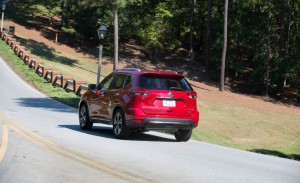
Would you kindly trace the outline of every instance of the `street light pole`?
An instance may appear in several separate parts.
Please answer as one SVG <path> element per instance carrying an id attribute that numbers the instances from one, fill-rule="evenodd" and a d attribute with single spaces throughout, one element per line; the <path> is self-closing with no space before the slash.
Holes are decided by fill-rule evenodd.
<path id="1" fill-rule="evenodd" d="M 101 68 L 102 59 L 103 45 L 104 44 L 102 44 L 106 34 L 107 30 L 106 26 L 103 23 L 99 28 L 98 30 L 98 34 L 100 42 L 99 55 L 98 66 L 97 81 L 97 86 L 100 82 Z"/>
<path id="2" fill-rule="evenodd" d="M 97 77 L 97 86 L 100 82 L 101 69 L 102 59 L 102 54 L 103 48 L 102 41 L 100 41 L 99 55 L 98 66 L 98 70 L 97 74 L 98 72 Z"/>
<path id="3" fill-rule="evenodd" d="M 3 9 L 2 13 L 1 26 L 1 33 L 3 29 L 3 27 L 4 13 L 4 11 L 6 7 L 6 5 L 4 4 L 2 4 L 2 11 Z"/>

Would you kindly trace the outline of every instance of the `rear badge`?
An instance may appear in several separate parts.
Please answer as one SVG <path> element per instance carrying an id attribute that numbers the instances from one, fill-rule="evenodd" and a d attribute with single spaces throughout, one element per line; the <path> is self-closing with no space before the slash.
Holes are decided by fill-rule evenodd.
<path id="1" fill-rule="evenodd" d="M 171 99 L 174 95 L 173 94 L 173 93 L 174 92 L 169 92 L 168 95 Z"/>

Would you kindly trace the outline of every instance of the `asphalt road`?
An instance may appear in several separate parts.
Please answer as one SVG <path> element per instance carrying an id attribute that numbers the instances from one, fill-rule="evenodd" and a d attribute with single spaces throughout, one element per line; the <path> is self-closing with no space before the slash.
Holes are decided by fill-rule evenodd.
<path id="1" fill-rule="evenodd" d="M 300 162 L 238 150 L 191 140 L 187 142 L 176 142 L 173 136 L 157 133 L 147 133 L 132 137 L 128 140 L 118 140 L 113 137 L 111 126 L 95 125 L 92 131 L 81 131 L 78 124 L 77 110 L 61 104 L 48 98 L 25 83 L 9 69 L 0 57 L 0 183 L 7 183 L 25 182 L 35 183 L 70 182 L 74 183 L 81 182 L 194 182 L 198 183 L 203 182 L 229 182 L 249 182 L 258 183 L 262 182 L 281 183 L 300 183 Z"/>

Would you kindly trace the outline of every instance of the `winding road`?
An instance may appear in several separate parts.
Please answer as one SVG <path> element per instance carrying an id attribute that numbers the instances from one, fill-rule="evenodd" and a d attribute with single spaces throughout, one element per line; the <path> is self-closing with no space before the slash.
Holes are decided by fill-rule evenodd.
<path id="1" fill-rule="evenodd" d="M 127 140 L 114 139 L 111 126 L 95 125 L 92 131 L 83 131 L 79 129 L 77 110 L 66 106 L 48 98 L 27 84 L 11 71 L 5 62 L 0 58 L 0 171 L 0 183 L 14 183 L 18 182 L 27 183 L 70 182 L 74 183 L 85 182 L 191 182 L 199 183 L 220 182 L 234 183 L 249 182 L 258 183 L 262 182 L 271 183 L 300 183 L 300 162 L 233 149 L 192 140 L 185 143 L 176 142 L 173 136 L 154 132 L 137 135 Z"/>

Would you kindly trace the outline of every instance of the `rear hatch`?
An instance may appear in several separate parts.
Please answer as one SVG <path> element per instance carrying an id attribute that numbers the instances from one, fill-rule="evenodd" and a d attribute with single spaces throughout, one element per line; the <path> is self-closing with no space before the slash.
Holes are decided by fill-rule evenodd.
<path id="1" fill-rule="evenodd" d="M 183 76 L 179 75 L 161 74 L 145 74 L 140 76 L 139 81 L 139 85 L 143 90 L 147 90 L 148 94 L 143 96 L 141 103 L 141 108 L 145 114 L 154 115 L 162 115 L 175 116 L 173 117 L 180 116 L 190 116 L 195 109 L 196 111 L 196 94 L 190 86 Z"/>

